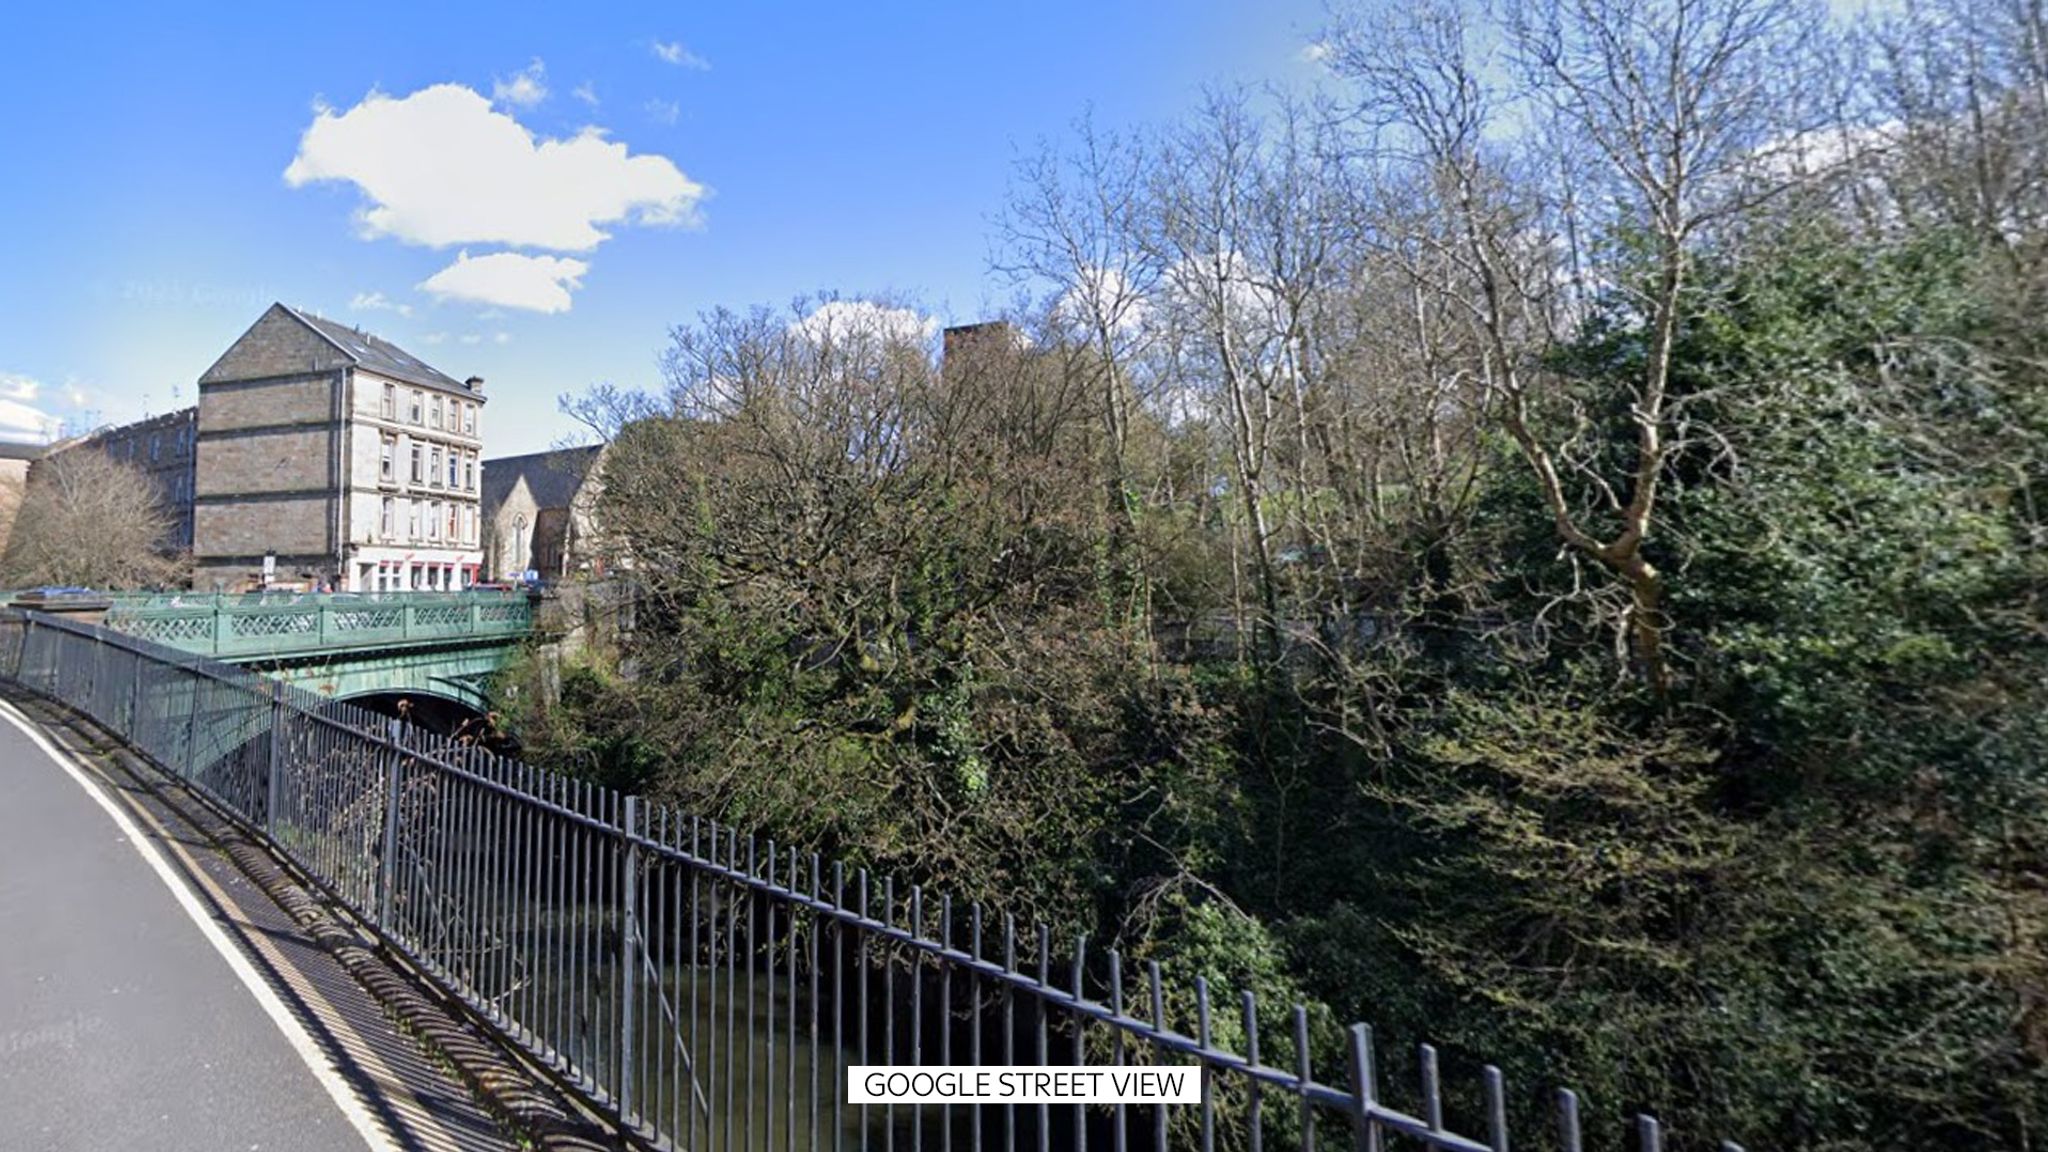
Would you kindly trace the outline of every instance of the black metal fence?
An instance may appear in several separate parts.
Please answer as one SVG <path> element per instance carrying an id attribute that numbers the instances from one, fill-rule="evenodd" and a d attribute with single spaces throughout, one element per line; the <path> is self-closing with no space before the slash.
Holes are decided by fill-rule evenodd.
<path id="1" fill-rule="evenodd" d="M 0 612 L 0 675 L 85 713 L 260 832 L 320 886 L 535 1059 L 567 1078 L 638 1138 L 663 1148 L 781 1150 L 1126 1149 L 1436 1149 L 1482 1152 L 1509 1148 L 1507 1088 L 1495 1067 L 1449 1089 L 1429 1046 L 1396 1078 L 1362 1024 L 1344 1030 L 1319 1068 L 1309 1014 L 1264 1009 L 1249 990 L 1216 999 L 1202 978 L 1171 995 L 1156 964 L 1131 972 L 1116 954 L 1032 928 L 746 836 L 734 829 L 424 734 L 367 711 L 132 637 L 31 613 Z M 1082 1065 L 1199 1066 L 1204 1090 L 1200 1105 L 856 1105 L 844 1100 L 849 1065 Z M 1557 1090 L 1553 1126 L 1520 1136 L 1522 1146 L 1581 1149 L 1580 1100 Z M 1597 1143 L 1658 1152 L 1664 1140 L 1652 1118 L 1614 1119 Z"/>

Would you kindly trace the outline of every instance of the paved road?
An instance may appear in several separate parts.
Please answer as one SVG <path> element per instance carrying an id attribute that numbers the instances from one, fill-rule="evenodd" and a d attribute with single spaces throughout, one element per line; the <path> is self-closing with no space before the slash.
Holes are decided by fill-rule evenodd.
<path id="1" fill-rule="evenodd" d="M 365 1142 L 284 1034 L 112 818 L 65 769 L 4 718 L 0 718 L 0 1151 L 132 1149 L 154 1152 L 284 1150 L 363 1152 Z"/>

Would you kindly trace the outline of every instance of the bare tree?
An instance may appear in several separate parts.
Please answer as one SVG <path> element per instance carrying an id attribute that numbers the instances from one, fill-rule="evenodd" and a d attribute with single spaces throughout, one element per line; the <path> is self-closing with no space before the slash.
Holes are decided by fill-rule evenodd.
<path id="1" fill-rule="evenodd" d="M 1209 93 L 1202 112 L 1182 128 L 1161 152 L 1153 192 L 1153 218 L 1146 240 L 1163 272 L 1161 299 L 1182 385 L 1200 390 L 1225 429 L 1258 606 L 1258 631 L 1268 658 L 1278 657 L 1281 615 L 1275 561 L 1273 442 L 1284 431 L 1282 410 L 1290 348 L 1284 306 L 1258 274 L 1262 256 L 1257 204 L 1265 147 L 1264 130 L 1242 93 Z"/>
<path id="2" fill-rule="evenodd" d="M 558 410 L 575 421 L 578 429 L 557 443 L 556 447 L 575 447 L 594 442 L 607 443 L 616 438 L 621 430 L 636 421 L 661 414 L 661 406 L 655 398 L 642 391 L 622 388 L 608 382 L 594 385 L 582 394 L 564 393 L 558 397 Z"/>
<path id="3" fill-rule="evenodd" d="M 1329 36 L 1333 66 L 1359 84 L 1367 110 L 1414 147 L 1413 164 L 1449 221 L 1455 259 L 1440 287 L 1459 301 L 1483 341 L 1482 369 L 1503 425 L 1534 472 L 1548 514 L 1566 545 L 1616 576 L 1628 593 L 1621 619 L 1635 667 L 1658 695 L 1669 687 L 1663 604 L 1667 578 L 1645 550 L 1655 527 L 1658 491 L 1673 452 L 1678 409 L 1671 386 L 1680 321 L 1694 286 L 1693 253 L 1709 230 L 1734 223 L 1787 182 L 1771 154 L 1805 126 L 1788 116 L 1799 58 L 1819 15 L 1799 0 L 1543 0 L 1509 9 L 1505 53 L 1527 87 L 1524 100 L 1503 96 L 1477 52 L 1463 7 L 1448 2 L 1401 6 L 1340 22 Z M 1584 402 L 1566 393 L 1544 356 L 1576 318 L 1571 287 L 1588 280 L 1640 325 L 1643 348 L 1625 397 L 1630 442 L 1612 442 Z M 1504 103 L 1524 128 L 1509 131 Z"/>
<path id="4" fill-rule="evenodd" d="M 4 561 L 9 540 L 25 494 L 25 476 L 0 475 L 0 561 Z"/>
<path id="5" fill-rule="evenodd" d="M 80 447 L 46 458 L 31 473 L 1 568 L 11 586 L 62 584 L 107 589 L 130 588 L 174 581 L 187 574 L 186 565 L 163 550 L 173 524 L 154 482 L 142 470 L 89 447 Z"/>
<path id="6" fill-rule="evenodd" d="M 1112 561 L 1123 574 L 1132 620 L 1143 627 L 1150 618 L 1149 581 L 1142 572 L 1135 507 L 1141 498 L 1140 464 L 1133 460 L 1133 435 L 1149 397 L 1136 375 L 1158 332 L 1148 321 L 1162 273 L 1153 252 L 1139 240 L 1150 219 L 1149 171 L 1154 145 L 1144 136 L 1104 134 L 1085 117 L 1076 126 L 1072 148 L 1058 153 L 1048 146 L 1020 160 L 1008 207 L 998 221 L 1001 248 L 995 270 L 1051 292 L 1050 325 L 1073 363 L 1092 383 L 1102 435 L 1104 505 Z"/>
<path id="7" fill-rule="evenodd" d="M 1877 161 L 1866 166 L 1886 192 L 1886 212 L 1877 222 L 1904 230 L 1961 229 L 2001 254 L 2011 272 L 2024 280 L 2040 281 L 2048 250 L 2038 239 L 2048 232 L 2048 52 L 2048 6 L 2037 0 L 1933 0 L 1908 6 L 1869 29 L 1867 39 L 1876 62 L 1858 141 Z"/>

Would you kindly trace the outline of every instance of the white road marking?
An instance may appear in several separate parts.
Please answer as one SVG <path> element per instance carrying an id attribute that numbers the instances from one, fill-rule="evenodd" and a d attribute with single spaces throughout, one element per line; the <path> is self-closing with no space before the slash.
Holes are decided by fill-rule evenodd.
<path id="1" fill-rule="evenodd" d="M 210 877 L 159 818 L 145 807 L 129 811 L 155 834 L 155 842 L 184 866 L 179 879 L 197 886 L 245 945 L 302 1001 L 307 1012 L 332 1034 L 334 1043 L 370 1082 L 368 1091 L 381 1095 L 381 1102 L 401 1118 L 404 1127 L 425 1152 L 460 1146 L 408 1083 L 395 1073 L 341 1011 L 311 982 L 301 968 L 287 960 L 268 937 L 246 919 L 239 904 Z M 104 773 L 90 773 L 103 788 L 114 784 Z"/>
<path id="2" fill-rule="evenodd" d="M 376 1152 L 400 1152 L 320 1048 L 244 956 L 207 913 L 199 901 L 130 818 L 100 787 L 10 704 L 0 700 L 0 714 L 65 771 L 114 821 L 132 846 L 154 870 L 196 926 L 250 992 L 368 1146 Z"/>

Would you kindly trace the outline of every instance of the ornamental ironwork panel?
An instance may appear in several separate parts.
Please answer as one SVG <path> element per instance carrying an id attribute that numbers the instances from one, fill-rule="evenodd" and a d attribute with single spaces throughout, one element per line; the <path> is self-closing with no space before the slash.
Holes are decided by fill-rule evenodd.
<path id="1" fill-rule="evenodd" d="M 463 604 L 449 604 L 445 605 L 425 605 L 414 608 L 414 622 L 421 627 L 438 627 L 465 626 L 469 621 L 469 607 Z"/>
<path id="2" fill-rule="evenodd" d="M 478 615 L 479 623 L 507 623 L 526 624 L 530 615 L 529 605 L 520 601 L 498 603 L 486 603 L 479 606 Z"/>
<path id="3" fill-rule="evenodd" d="M 236 638 L 259 638 L 315 634 L 318 630 L 318 615 L 316 611 L 295 610 L 275 611 L 260 611 L 229 614 L 229 633 Z"/>
<path id="4" fill-rule="evenodd" d="M 404 618 L 403 609 L 396 607 L 379 607 L 375 608 L 350 609 L 340 608 L 330 609 L 331 630 L 340 633 L 379 630 L 397 630 L 403 627 Z"/>
<path id="5" fill-rule="evenodd" d="M 169 616 L 165 617 L 131 616 L 109 617 L 108 626 L 129 635 L 175 647 L 210 646 L 213 637 L 214 617 L 211 613 L 205 615 Z"/>

